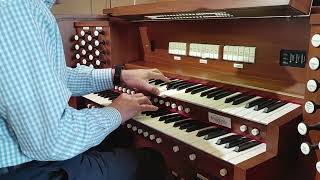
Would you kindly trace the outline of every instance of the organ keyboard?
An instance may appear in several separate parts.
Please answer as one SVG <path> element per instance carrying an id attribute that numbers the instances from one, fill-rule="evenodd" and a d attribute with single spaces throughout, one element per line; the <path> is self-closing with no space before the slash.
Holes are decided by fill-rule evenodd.
<path id="1" fill-rule="evenodd" d="M 159 88 L 161 92 L 159 96 L 149 96 L 150 100 L 159 107 L 159 110 L 154 112 L 143 112 L 136 116 L 126 123 L 126 128 L 132 132 L 159 145 L 164 146 L 175 154 L 180 152 L 184 153 L 184 158 L 190 162 L 203 161 L 208 156 L 218 161 L 224 161 L 227 165 L 218 169 L 214 176 L 223 177 L 234 170 L 232 167 L 243 163 L 264 153 L 268 152 L 268 143 L 271 143 L 270 137 L 267 136 L 267 130 L 266 126 L 286 116 L 291 112 L 301 109 L 299 104 L 254 95 L 249 91 L 243 92 L 231 91 L 227 88 L 217 87 L 209 87 L 202 84 L 193 83 L 179 79 L 171 79 L 171 83 L 165 83 L 158 80 L 150 80 L 149 83 Z M 107 106 L 122 93 L 134 94 L 136 90 L 125 87 L 115 87 L 115 89 L 93 94 L 85 95 L 85 98 L 101 106 Z M 236 122 L 230 120 L 230 127 L 223 124 L 218 124 L 206 119 L 200 119 L 199 114 L 208 114 L 207 109 L 211 113 L 218 111 L 224 114 L 224 119 L 233 116 L 244 119 L 250 123 L 247 124 L 243 121 Z M 181 101 L 185 101 L 183 105 L 179 105 Z M 197 107 L 197 110 L 192 110 Z"/>

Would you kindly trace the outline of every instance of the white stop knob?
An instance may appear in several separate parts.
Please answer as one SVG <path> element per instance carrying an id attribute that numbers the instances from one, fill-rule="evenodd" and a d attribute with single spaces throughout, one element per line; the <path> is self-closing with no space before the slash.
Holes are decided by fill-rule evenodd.
<path id="1" fill-rule="evenodd" d="M 91 64 L 88 66 L 91 68 L 95 67 Z"/>
<path id="2" fill-rule="evenodd" d="M 154 98 L 153 101 L 155 103 L 156 103 L 160 100 L 158 98 Z"/>
<path id="3" fill-rule="evenodd" d="M 301 122 L 302 123 L 299 123 L 297 128 L 299 133 L 299 134 L 304 135 L 306 135 L 308 131 L 308 129 L 305 123 Z"/>
<path id="4" fill-rule="evenodd" d="M 320 35 L 318 34 L 314 34 L 316 35 L 313 35 L 311 42 L 314 48 L 315 47 L 319 47 L 320 45 Z"/>
<path id="5" fill-rule="evenodd" d="M 144 137 L 148 137 L 149 133 L 148 132 L 144 132 L 143 135 Z"/>
<path id="6" fill-rule="evenodd" d="M 173 148 L 173 152 L 176 152 L 174 153 L 179 152 L 180 148 L 179 150 L 179 146 L 173 146 L 172 150 Z"/>
<path id="7" fill-rule="evenodd" d="M 74 46 L 75 50 L 79 50 L 80 48 L 81 47 L 77 44 Z"/>
<path id="8" fill-rule="evenodd" d="M 132 125 L 131 124 L 127 124 L 127 128 L 130 129 L 132 128 Z"/>
<path id="9" fill-rule="evenodd" d="M 187 113 L 190 113 L 191 110 L 189 109 L 191 108 L 185 108 L 184 112 L 185 110 L 185 113 L 189 114 Z"/>
<path id="10" fill-rule="evenodd" d="M 138 129 L 138 134 L 142 134 L 143 132 L 143 130 L 142 129 Z"/>
<path id="11" fill-rule="evenodd" d="M 95 53 L 96 56 L 99 56 L 100 55 L 100 51 L 98 50 L 96 50 Z"/>
<path id="12" fill-rule="evenodd" d="M 95 40 L 94 44 L 96 47 L 99 46 L 100 42 L 97 40 Z"/>
<path id="13" fill-rule="evenodd" d="M 260 131 L 257 129 L 255 128 L 251 130 L 251 134 L 254 136 L 255 136 L 259 135 Z"/>
<path id="14" fill-rule="evenodd" d="M 80 59 L 81 58 L 80 54 L 76 54 L 76 59 Z"/>
<path id="15" fill-rule="evenodd" d="M 88 50 L 90 51 L 94 50 L 93 49 L 92 45 L 88 45 Z"/>
<path id="16" fill-rule="evenodd" d="M 80 33 L 81 36 L 84 36 L 85 35 L 85 31 L 83 30 L 81 30 Z"/>
<path id="17" fill-rule="evenodd" d="M 196 160 L 196 155 L 194 154 L 190 154 L 189 157 L 190 160 L 192 161 Z"/>
<path id="18" fill-rule="evenodd" d="M 300 148 L 301 152 L 305 155 L 308 155 L 309 154 L 311 150 L 309 144 L 304 142 L 304 143 L 301 144 Z"/>
<path id="19" fill-rule="evenodd" d="M 120 87 L 117 86 L 115 86 L 114 89 L 116 90 Z"/>
<path id="20" fill-rule="evenodd" d="M 171 103 L 167 101 L 166 103 L 165 101 L 165 106 L 169 107 L 171 104 Z"/>
<path id="21" fill-rule="evenodd" d="M 122 91 L 122 87 L 118 87 L 118 91 Z"/>
<path id="22" fill-rule="evenodd" d="M 129 94 L 131 93 L 131 90 L 129 89 L 127 89 L 126 93 Z"/>
<path id="23" fill-rule="evenodd" d="M 313 102 L 309 101 L 305 103 L 305 111 L 310 114 L 314 113 L 315 111 L 315 104 Z"/>
<path id="24" fill-rule="evenodd" d="M 309 66 L 311 70 L 317 70 L 319 67 L 320 63 L 318 58 L 316 57 L 312 57 L 314 58 L 311 58 L 309 62 Z"/>
<path id="25" fill-rule="evenodd" d="M 86 64 L 87 62 L 86 58 L 85 60 L 84 58 L 82 61 L 83 64 Z"/>
<path id="26" fill-rule="evenodd" d="M 137 127 L 135 126 L 133 126 L 132 129 L 133 131 L 137 131 Z"/>
<path id="27" fill-rule="evenodd" d="M 162 139 L 161 138 L 157 138 L 156 141 L 158 144 L 162 143 Z"/>
<path id="28" fill-rule="evenodd" d="M 183 111 L 183 109 L 184 109 L 182 105 L 179 105 L 178 107 L 178 111 Z"/>
<path id="29" fill-rule="evenodd" d="M 127 89 L 125 87 L 124 89 L 123 87 L 122 92 L 125 93 Z"/>
<path id="30" fill-rule="evenodd" d="M 160 100 L 159 103 L 160 105 L 164 104 L 164 100 Z"/>
<path id="31" fill-rule="evenodd" d="M 82 40 L 81 43 L 82 46 L 85 46 L 86 43 L 85 40 Z"/>
<path id="32" fill-rule="evenodd" d="M 92 41 L 92 36 L 90 35 L 88 35 L 87 39 L 88 41 Z"/>
<path id="33" fill-rule="evenodd" d="M 221 172 L 219 172 L 222 177 L 226 176 L 228 172 L 227 169 L 224 168 L 219 171 Z"/>
<path id="34" fill-rule="evenodd" d="M 313 92 L 317 91 L 318 87 L 318 84 L 316 80 L 309 80 L 307 83 L 307 88 L 309 92 Z"/>
<path id="35" fill-rule="evenodd" d="M 74 40 L 78 41 L 79 40 L 79 36 L 77 35 L 75 35 L 74 38 Z"/>
<path id="36" fill-rule="evenodd" d="M 240 128 L 241 133 L 242 132 L 246 132 L 248 128 L 246 125 L 241 125 Z"/>
<path id="37" fill-rule="evenodd" d="M 131 91 L 131 94 L 134 95 L 135 93 L 135 91 Z"/>
<path id="38" fill-rule="evenodd" d="M 177 106 L 174 102 L 172 105 L 171 103 L 171 108 L 174 109 L 178 108 L 177 107 Z"/>
<path id="39" fill-rule="evenodd" d="M 96 65 L 99 66 L 101 64 L 100 60 L 96 60 Z"/>
<path id="40" fill-rule="evenodd" d="M 155 134 L 154 136 L 153 134 L 149 136 L 150 141 L 151 140 L 154 140 L 155 138 Z"/>
<path id="41" fill-rule="evenodd" d="M 95 31 L 94 32 L 94 36 L 96 36 L 96 38 L 99 34 L 99 31 L 97 30 Z"/>
<path id="42" fill-rule="evenodd" d="M 89 59 L 91 62 L 94 58 L 92 55 L 89 55 Z"/>
<path id="43" fill-rule="evenodd" d="M 320 161 L 316 163 L 316 168 L 319 174 L 320 172 Z"/>
<path id="44" fill-rule="evenodd" d="M 82 49 L 84 50 L 81 51 L 82 55 L 86 55 L 86 50 Z"/>

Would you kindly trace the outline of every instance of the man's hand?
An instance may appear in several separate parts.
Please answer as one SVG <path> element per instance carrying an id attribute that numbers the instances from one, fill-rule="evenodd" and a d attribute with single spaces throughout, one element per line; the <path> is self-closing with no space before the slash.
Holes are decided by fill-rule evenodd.
<path id="1" fill-rule="evenodd" d="M 129 87 L 138 89 L 144 91 L 149 92 L 156 95 L 159 95 L 160 92 L 159 91 L 156 87 L 153 86 L 148 83 L 148 80 L 153 79 L 157 79 L 162 80 L 166 82 L 169 82 L 169 79 L 162 74 L 158 69 L 139 69 L 135 70 L 123 70 L 122 73 L 121 77 L 122 82 L 128 86 Z"/>
<path id="2" fill-rule="evenodd" d="M 122 119 L 122 123 L 123 123 L 128 120 L 135 116 L 137 114 L 141 112 L 148 111 L 155 111 L 159 108 L 153 105 L 152 104 L 148 98 L 141 93 L 136 94 L 132 95 L 129 95 L 125 93 L 124 93 L 114 100 L 113 101 L 110 106 L 115 108 L 120 112 Z"/>

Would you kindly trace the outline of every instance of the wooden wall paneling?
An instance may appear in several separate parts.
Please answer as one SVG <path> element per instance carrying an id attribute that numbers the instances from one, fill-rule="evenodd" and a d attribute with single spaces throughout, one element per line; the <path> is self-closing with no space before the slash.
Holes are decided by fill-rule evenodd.
<path id="1" fill-rule="evenodd" d="M 91 8 L 91 4 L 92 0 L 66 0 L 59 4 L 55 4 L 52 9 L 53 14 L 57 14 L 72 15 L 91 15 L 92 13 Z M 104 7 L 106 7 L 105 5 Z"/>

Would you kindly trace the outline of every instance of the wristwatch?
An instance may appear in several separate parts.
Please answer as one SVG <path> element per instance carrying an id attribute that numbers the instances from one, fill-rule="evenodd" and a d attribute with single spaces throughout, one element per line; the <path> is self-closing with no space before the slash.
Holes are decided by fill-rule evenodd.
<path id="1" fill-rule="evenodd" d="M 115 69 L 114 76 L 113 85 L 115 86 L 119 86 L 121 81 L 121 72 L 123 68 L 123 66 L 121 65 L 117 65 L 113 68 Z"/>

